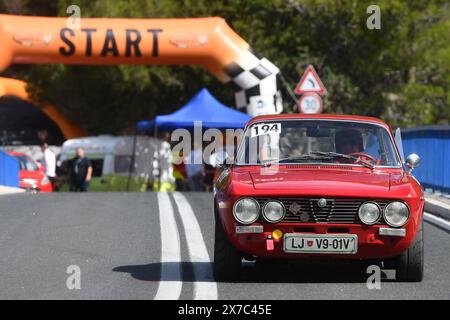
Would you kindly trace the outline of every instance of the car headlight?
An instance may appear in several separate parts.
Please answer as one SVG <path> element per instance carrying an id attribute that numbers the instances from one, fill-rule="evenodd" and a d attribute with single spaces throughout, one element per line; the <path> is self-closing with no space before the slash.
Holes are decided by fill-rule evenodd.
<path id="1" fill-rule="evenodd" d="M 380 209 L 378 205 L 376 203 L 372 202 L 365 202 L 359 207 L 358 214 L 359 218 L 363 223 L 367 225 L 371 225 L 375 224 L 378 220 L 380 216 Z"/>
<path id="2" fill-rule="evenodd" d="M 263 214 L 264 218 L 269 222 L 274 223 L 281 221 L 284 218 L 285 214 L 285 209 L 282 203 L 278 201 L 269 201 L 264 205 L 263 210 Z"/>
<path id="3" fill-rule="evenodd" d="M 258 219 L 260 211 L 260 207 L 258 203 L 255 199 L 251 198 L 242 198 L 235 203 L 233 207 L 233 215 L 237 221 L 243 224 L 250 224 L 254 222 Z"/>
<path id="4" fill-rule="evenodd" d="M 387 224 L 393 227 L 400 227 L 404 225 L 408 220 L 410 214 L 408 206 L 405 203 L 397 201 L 395 201 L 390 203 L 385 207 L 384 212 L 384 218 Z"/>

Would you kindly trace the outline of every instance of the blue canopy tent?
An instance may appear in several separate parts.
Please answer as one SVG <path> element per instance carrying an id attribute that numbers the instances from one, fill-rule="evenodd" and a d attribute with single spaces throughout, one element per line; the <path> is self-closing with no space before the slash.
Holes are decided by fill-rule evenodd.
<path id="1" fill-rule="evenodd" d="M 172 130 L 178 128 L 193 128 L 195 122 L 202 121 L 202 128 L 217 128 L 221 129 L 230 128 L 243 128 L 245 124 L 251 117 L 251 116 L 228 107 L 219 102 L 216 98 L 212 96 L 208 90 L 204 88 L 197 93 L 190 101 L 178 110 L 171 114 L 156 116 L 155 120 L 147 121 L 149 120 L 139 121 L 136 126 L 137 130 L 148 131 L 153 129 L 162 130 Z"/>
<path id="2" fill-rule="evenodd" d="M 251 116 L 228 107 L 219 102 L 206 88 L 203 88 L 186 104 L 178 110 L 171 114 L 156 116 L 154 120 L 143 120 L 136 123 L 136 131 L 154 131 L 155 137 L 158 130 L 173 130 L 178 128 L 193 129 L 196 122 L 201 122 L 203 129 L 213 128 L 222 129 L 236 129 L 243 128 L 247 121 L 251 119 Z M 132 168 L 134 164 L 135 142 L 133 148 L 133 153 L 129 171 L 128 186 L 131 176 Z"/>

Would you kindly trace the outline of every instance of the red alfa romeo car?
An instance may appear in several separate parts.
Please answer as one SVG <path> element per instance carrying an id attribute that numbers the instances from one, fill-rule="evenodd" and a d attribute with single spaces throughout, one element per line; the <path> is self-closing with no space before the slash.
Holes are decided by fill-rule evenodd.
<path id="1" fill-rule="evenodd" d="M 52 187 L 50 182 L 47 176 L 46 176 L 43 168 L 41 169 L 37 163 L 30 157 L 23 153 L 19 152 L 9 152 L 10 155 L 18 159 L 20 168 L 19 175 L 19 187 L 28 191 L 35 192 L 52 192 Z"/>
<path id="2" fill-rule="evenodd" d="M 225 164 L 216 184 L 214 201 L 216 222 L 214 256 L 214 275 L 218 281 L 236 281 L 239 276 L 242 259 L 260 261 L 309 259 L 331 260 L 342 259 L 375 263 L 381 262 L 396 269 L 397 281 L 421 281 L 423 276 L 424 250 L 422 217 L 424 206 L 423 190 L 418 182 L 411 174 L 411 170 L 419 164 L 420 158 L 414 154 L 410 155 L 404 165 L 392 132 L 388 125 L 376 118 L 338 115 L 300 115 L 286 114 L 254 117 L 247 125 L 236 155 L 231 164 Z"/>

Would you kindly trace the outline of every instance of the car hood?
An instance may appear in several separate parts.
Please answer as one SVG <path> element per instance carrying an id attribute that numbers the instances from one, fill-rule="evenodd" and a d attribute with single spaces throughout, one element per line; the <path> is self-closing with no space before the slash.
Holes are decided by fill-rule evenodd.
<path id="1" fill-rule="evenodd" d="M 278 169 L 278 172 L 270 174 L 270 171 L 266 172 L 262 172 L 261 170 L 248 172 L 252 179 L 253 185 L 256 190 L 278 190 L 283 191 L 304 190 L 310 193 L 327 191 L 333 193 L 340 193 L 360 191 L 369 192 L 385 192 L 390 190 L 390 173 L 373 171 L 364 169 L 327 169 L 321 168 L 319 169 Z"/>

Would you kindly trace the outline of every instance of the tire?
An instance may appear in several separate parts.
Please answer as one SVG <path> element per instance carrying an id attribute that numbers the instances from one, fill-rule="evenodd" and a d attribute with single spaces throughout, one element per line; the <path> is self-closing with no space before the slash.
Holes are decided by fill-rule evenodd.
<path id="1" fill-rule="evenodd" d="M 396 275 L 397 281 L 410 282 L 419 282 L 423 280 L 424 268 L 424 239 L 423 222 L 422 218 L 418 232 L 415 239 L 409 248 L 406 250 L 395 259 Z"/>
<path id="2" fill-rule="evenodd" d="M 235 282 L 239 279 L 242 259 L 242 254 L 231 244 L 226 235 L 220 220 L 216 215 L 215 224 L 215 232 L 214 255 L 213 274 L 216 281 L 227 282 Z"/>

